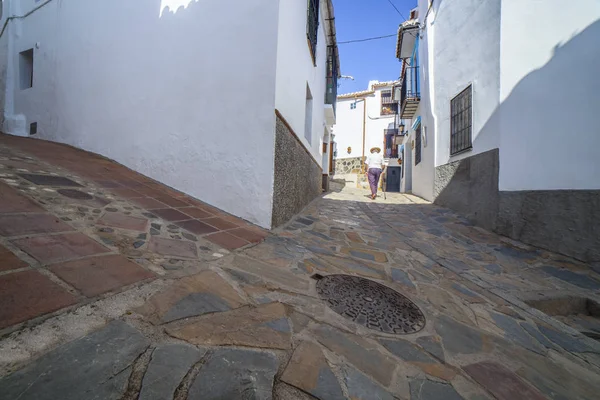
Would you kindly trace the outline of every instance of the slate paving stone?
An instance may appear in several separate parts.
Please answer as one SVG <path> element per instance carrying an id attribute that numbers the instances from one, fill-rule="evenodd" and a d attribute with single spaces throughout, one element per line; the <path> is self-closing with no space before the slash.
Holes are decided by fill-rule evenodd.
<path id="1" fill-rule="evenodd" d="M 32 270 L 28 270 L 0 276 L 0 329 L 31 319 L 76 303 L 76 298 L 59 285 L 53 282 L 48 278 L 37 271 Z"/>
<path id="2" fill-rule="evenodd" d="M 285 270 L 254 260 L 244 257 L 236 257 L 232 263 L 233 266 L 245 272 L 259 276 L 264 280 L 272 281 L 282 286 L 302 291 L 308 290 L 309 284 L 308 280 Z"/>
<path id="3" fill-rule="evenodd" d="M 396 340 L 380 339 L 380 341 L 386 349 L 399 358 L 405 361 L 411 361 L 427 363 L 434 363 L 437 361 L 431 357 L 427 354 L 411 343 L 407 341 L 400 339 Z"/>
<path id="4" fill-rule="evenodd" d="M 474 354 L 483 350 L 483 338 L 480 332 L 466 325 L 460 323 L 444 315 L 443 315 L 436 319 L 434 324 L 436 331 L 441 337 L 445 350 L 452 354 Z"/>
<path id="5" fill-rule="evenodd" d="M 12 243 L 39 261 L 43 264 L 47 264 L 59 262 L 82 257 L 105 253 L 109 252 L 110 250 L 81 233 L 68 233 L 49 236 L 44 236 L 14 240 Z"/>
<path id="6" fill-rule="evenodd" d="M 455 389 L 450 385 L 425 379 L 414 379 L 409 382 L 411 400 L 463 400 L 463 397 L 457 393 Z"/>
<path id="7" fill-rule="evenodd" d="M 590 347 L 585 343 L 579 339 L 567 334 L 548 327 L 544 325 L 537 325 L 539 331 L 551 341 L 555 343 L 564 349 L 570 352 L 578 353 L 587 352 L 593 352 L 598 353 L 598 351 Z"/>
<path id="8" fill-rule="evenodd" d="M 137 330 L 121 321 L 113 321 L 105 327 L 82 338 L 59 347 L 20 370 L 0 379 L 0 400 L 80 400 L 84 399 L 95 400 L 118 400 L 124 395 L 131 369 L 131 365 L 141 353 L 145 351 L 149 344 L 148 340 Z"/>
<path id="9" fill-rule="evenodd" d="M 523 329 L 519 323 L 512 318 L 508 316 L 491 312 L 490 315 L 498 327 L 504 331 L 507 339 L 511 340 L 532 351 L 543 355 L 545 353 L 544 349 L 531 338 Z"/>
<path id="10" fill-rule="evenodd" d="M 211 242 L 228 250 L 234 250 L 245 246 L 250 243 L 245 240 L 237 237 L 226 232 L 220 232 L 212 234 L 203 237 Z"/>
<path id="11" fill-rule="evenodd" d="M 550 266 L 543 266 L 541 269 L 546 273 L 552 276 L 561 280 L 582 288 L 587 289 L 596 290 L 600 289 L 600 283 L 588 275 L 580 274 L 564 269 L 560 269 Z"/>
<path id="12" fill-rule="evenodd" d="M 207 350 L 200 350 L 190 345 L 184 344 L 164 344 L 159 346 L 153 351 L 150 363 L 143 379 L 139 400 L 157 400 L 172 399 L 177 388 L 184 377 L 187 373 L 196 363 L 200 361 L 205 354 Z"/>
<path id="13" fill-rule="evenodd" d="M 10 186 L 0 181 L 0 213 L 14 213 L 37 212 L 35 213 L 46 212 L 43 208 L 28 198 L 20 194 Z"/>
<path id="14" fill-rule="evenodd" d="M 188 398 L 193 399 L 213 400 L 236 399 L 271 400 L 273 391 L 274 377 L 278 368 L 277 358 L 272 353 L 248 350 L 229 349 L 225 348 L 216 350 L 202 367 L 198 375 L 189 389 Z"/>
<path id="15" fill-rule="evenodd" d="M 88 258 L 52 265 L 49 269 L 63 280 L 79 290 L 87 297 L 93 297 L 119 288 L 128 285 L 148 279 L 153 278 L 155 275 L 124 257 L 120 255 L 109 255 L 98 257 Z"/>
<path id="16" fill-rule="evenodd" d="M 35 174 L 19 174 L 19 176 L 37 185 L 44 186 L 53 186 L 76 187 L 81 187 L 83 186 L 74 181 L 70 179 L 65 177 L 49 175 Z"/>
<path id="17" fill-rule="evenodd" d="M 182 221 L 177 223 L 180 227 L 198 235 L 202 235 L 212 233 L 219 231 L 219 229 L 200 221 L 196 220 L 188 220 Z"/>
<path id="18" fill-rule="evenodd" d="M 335 353 L 342 355 L 357 368 L 368 375 L 374 378 L 383 385 L 388 386 L 391 382 L 393 372 L 395 363 L 391 358 L 383 354 L 375 345 L 368 342 L 364 339 L 355 335 L 347 334 L 326 325 L 321 325 L 314 329 L 315 338 L 326 347 Z"/>
<path id="19" fill-rule="evenodd" d="M 231 308 L 225 301 L 210 293 L 192 293 L 177 302 L 162 318 L 162 322 L 166 323 L 172 321 L 189 317 L 202 315 L 214 312 L 221 312 L 230 310 Z"/>
<path id="20" fill-rule="evenodd" d="M 0 245 L 0 272 L 17 269 L 24 268 L 28 266 L 28 264 L 19 258 L 4 246 Z"/>
<path id="21" fill-rule="evenodd" d="M 355 369 L 347 366 L 344 370 L 344 380 L 350 396 L 351 400 L 394 400 L 392 394 L 368 377 Z"/>
<path id="22" fill-rule="evenodd" d="M 410 288 L 417 288 L 411 280 L 408 274 L 404 271 L 400 269 L 394 268 L 392 268 L 391 271 L 392 280 L 395 282 L 400 283 Z"/>
<path id="23" fill-rule="evenodd" d="M 301 389 L 319 399 L 341 400 L 345 399 L 342 390 L 338 381 L 327 362 L 320 347 L 316 344 L 309 342 L 302 342 L 295 350 L 281 378 L 282 381 Z"/>
<path id="24" fill-rule="evenodd" d="M 31 234 L 51 233 L 73 231 L 73 228 L 56 217 L 50 214 L 23 214 L 19 215 L 0 215 L 0 235 L 5 237 L 16 236 Z"/>
<path id="25" fill-rule="evenodd" d="M 440 342 L 433 336 L 423 336 L 416 339 L 417 344 L 421 346 L 421 347 L 441 361 L 445 361 L 445 357 L 443 349 Z"/>
<path id="26" fill-rule="evenodd" d="M 496 399 L 501 400 L 528 399 L 526 400 L 545 400 L 544 396 L 531 386 L 523 381 L 519 377 L 509 370 L 501 365 L 491 362 L 479 362 L 462 368 L 478 383 L 495 396 Z"/>
<path id="27" fill-rule="evenodd" d="M 118 213 L 106 213 L 98 220 L 97 224 L 102 225 L 128 230 L 143 232 L 147 230 L 148 224 L 148 220 L 144 218 L 136 217 Z"/>
<path id="28" fill-rule="evenodd" d="M 251 243 L 258 243 L 263 241 L 268 235 L 266 231 L 256 228 L 252 229 L 242 228 L 235 228 L 237 229 L 232 229 L 227 232 Z"/>
<path id="29" fill-rule="evenodd" d="M 190 258 L 197 258 L 197 253 L 196 244 L 186 241 L 171 239 L 161 238 L 154 236 L 149 240 L 148 251 L 165 256 L 172 256 Z"/>
<path id="30" fill-rule="evenodd" d="M 165 208 L 163 209 L 156 209 L 152 210 L 152 214 L 156 215 L 166 221 L 177 221 L 190 220 L 189 216 L 175 209 L 169 208 Z"/>
<path id="31" fill-rule="evenodd" d="M 203 316 L 193 322 L 186 323 L 181 326 L 166 329 L 170 335 L 196 345 L 210 345 L 215 346 L 230 345 L 280 349 L 288 349 L 291 345 L 291 331 L 282 332 L 278 323 L 275 330 L 267 324 L 288 316 L 284 305 L 280 303 L 271 303 L 254 307 L 245 307 L 226 312 L 215 313 Z"/>

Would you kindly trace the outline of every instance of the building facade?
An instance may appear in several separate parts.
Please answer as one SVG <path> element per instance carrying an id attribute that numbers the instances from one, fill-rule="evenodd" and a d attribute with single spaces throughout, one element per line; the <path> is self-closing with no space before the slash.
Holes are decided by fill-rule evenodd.
<path id="1" fill-rule="evenodd" d="M 65 143 L 109 157 L 135 170 L 235 215 L 267 228 L 282 224 L 321 192 L 323 171 L 329 172 L 329 165 L 324 165 L 323 143 L 329 143 L 335 113 L 335 92 L 339 68 L 332 0 L 260 0 L 249 2 L 232 1 L 160 0 L 133 2 L 114 0 L 3 0 L 2 4 L 0 58 L 4 67 L 0 72 L 2 130 L 9 134 L 36 137 Z"/>
<path id="2" fill-rule="evenodd" d="M 600 102 L 600 81 L 597 77 L 597 67 L 600 63 L 600 42 L 592 38 L 600 36 L 600 3 L 593 0 L 583 0 L 573 9 L 558 0 L 521 2 L 517 0 L 419 0 L 413 20 L 400 25 L 396 54 L 407 67 L 417 54 L 420 85 L 418 105 L 411 124 L 415 128 L 406 139 L 411 155 L 412 192 L 436 203 L 458 211 L 479 225 L 515 239 L 591 262 L 600 262 L 600 214 L 596 211 L 600 200 L 600 163 L 593 150 L 600 146 L 595 110 Z M 408 108 L 409 98 L 405 95 L 400 102 L 400 112 Z"/>
<path id="3" fill-rule="evenodd" d="M 388 82 L 370 81 L 366 91 L 350 93 L 337 96 L 337 112 L 336 123 L 333 128 L 336 143 L 335 170 L 335 179 L 343 179 L 357 184 L 361 183 L 363 161 L 372 147 L 380 147 L 385 158 L 393 160 L 392 164 L 397 165 L 399 137 L 398 122 L 398 103 L 394 95 L 398 82 L 394 81 Z"/>

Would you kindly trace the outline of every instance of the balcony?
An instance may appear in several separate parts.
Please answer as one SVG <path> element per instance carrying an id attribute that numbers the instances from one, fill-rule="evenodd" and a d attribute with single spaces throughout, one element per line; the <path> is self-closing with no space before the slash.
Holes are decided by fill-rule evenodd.
<path id="1" fill-rule="evenodd" d="M 400 103 L 401 105 L 400 118 L 405 119 L 413 119 L 420 102 L 420 91 L 419 68 L 418 66 L 412 66 L 405 69 L 401 85 L 401 98 Z"/>
<path id="2" fill-rule="evenodd" d="M 332 106 L 334 115 L 335 117 L 336 107 L 337 91 L 338 85 L 337 83 L 339 72 L 337 48 L 333 46 L 328 46 L 328 50 L 327 72 L 326 83 L 325 104 Z"/>
<path id="3" fill-rule="evenodd" d="M 397 139 L 399 134 L 398 129 L 384 129 L 385 145 L 384 158 L 398 158 L 398 148 Z"/>

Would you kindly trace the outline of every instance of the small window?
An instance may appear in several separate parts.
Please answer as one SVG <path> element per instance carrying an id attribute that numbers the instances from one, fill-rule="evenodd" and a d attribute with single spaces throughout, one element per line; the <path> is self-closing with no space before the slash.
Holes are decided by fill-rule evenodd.
<path id="1" fill-rule="evenodd" d="M 472 148 L 472 85 L 468 87 L 451 100 L 450 109 L 451 107 L 451 129 L 450 154 L 453 155 Z"/>
<path id="2" fill-rule="evenodd" d="M 419 164 L 421 161 L 422 134 L 421 131 L 422 128 L 420 124 L 416 129 L 415 134 L 415 166 Z"/>
<path id="3" fill-rule="evenodd" d="M 33 69 L 34 53 L 33 49 L 29 49 L 20 53 L 19 59 L 20 90 L 24 90 L 32 87 L 33 83 Z"/>
<path id="4" fill-rule="evenodd" d="M 37 122 L 34 122 L 30 124 L 30 126 L 29 135 L 33 135 L 37 134 L 38 126 Z"/>
<path id="5" fill-rule="evenodd" d="M 306 93 L 305 116 L 305 137 L 309 143 L 312 143 L 312 120 L 313 102 L 313 98 L 310 89 L 307 84 L 306 89 Z"/>
<path id="6" fill-rule="evenodd" d="M 393 98 L 392 94 L 392 90 L 386 90 L 381 92 L 381 111 L 380 115 L 393 115 L 397 114 L 398 108 L 398 103 Z"/>
<path id="7" fill-rule="evenodd" d="M 319 19 L 319 0 L 308 0 L 307 23 L 307 37 L 312 58 L 315 65 L 316 63 L 316 53 L 318 33 Z"/>
<path id="8" fill-rule="evenodd" d="M 356 102 L 354 102 L 350 104 L 350 109 L 356 109 Z"/>

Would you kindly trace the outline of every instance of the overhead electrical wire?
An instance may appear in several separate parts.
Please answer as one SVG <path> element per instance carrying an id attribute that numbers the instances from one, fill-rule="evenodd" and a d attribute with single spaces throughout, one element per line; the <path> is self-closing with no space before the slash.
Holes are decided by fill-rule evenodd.
<path id="1" fill-rule="evenodd" d="M 403 19 L 406 20 L 406 16 L 405 18 L 404 16 L 398 9 L 391 0 L 387 0 L 390 4 Z"/>
<path id="2" fill-rule="evenodd" d="M 345 44 L 361 42 L 376 40 L 397 36 L 396 32 L 395 34 L 392 34 L 383 36 L 373 37 L 369 38 L 352 40 L 340 42 L 337 43 L 338 45 Z"/>

